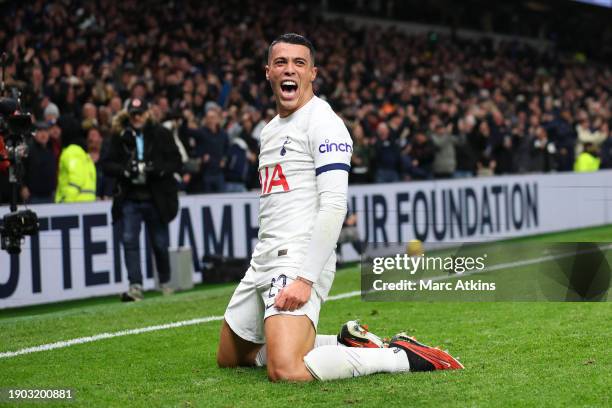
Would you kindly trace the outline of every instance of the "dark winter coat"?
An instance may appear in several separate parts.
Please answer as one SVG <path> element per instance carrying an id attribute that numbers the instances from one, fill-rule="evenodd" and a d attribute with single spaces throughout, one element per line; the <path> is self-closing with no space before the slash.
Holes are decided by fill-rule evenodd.
<path id="1" fill-rule="evenodd" d="M 159 124 L 148 121 L 143 129 L 144 145 L 144 161 L 148 167 L 146 184 L 151 194 L 152 200 L 161 217 L 161 222 L 170 222 L 178 212 L 178 185 L 173 173 L 179 172 L 182 166 L 180 154 L 170 131 Z M 135 156 L 135 143 L 125 138 L 120 131 L 115 131 L 111 140 L 108 153 L 102 164 L 102 168 L 106 175 L 117 179 L 113 203 L 113 220 L 117 221 L 121 216 L 123 203 L 130 190 L 136 188 L 129 179 L 124 176 L 124 172 L 129 163 Z"/>

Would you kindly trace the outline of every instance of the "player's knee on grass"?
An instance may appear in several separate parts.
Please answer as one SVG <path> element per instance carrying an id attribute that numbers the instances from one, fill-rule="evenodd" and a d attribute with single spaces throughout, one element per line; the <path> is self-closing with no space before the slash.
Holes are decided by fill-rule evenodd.
<path id="1" fill-rule="evenodd" d="M 268 365 L 267 367 L 268 379 L 273 382 L 284 381 L 290 381 L 292 377 L 292 373 L 290 369 L 286 367 L 280 366 L 274 366 Z"/>
<path id="2" fill-rule="evenodd" d="M 238 353 L 234 350 L 229 349 L 220 345 L 217 354 L 217 363 L 218 367 L 223 368 L 248 367 L 254 366 L 255 364 L 253 355 L 256 355 L 256 352 L 250 352 L 246 354 Z"/>
<path id="3" fill-rule="evenodd" d="M 232 365 L 230 361 L 221 356 L 221 355 L 219 352 L 217 355 L 217 364 L 219 368 L 228 368 L 235 367 L 235 365 Z"/>
<path id="4" fill-rule="evenodd" d="M 267 370 L 269 380 L 273 382 L 284 381 L 305 381 L 312 380 L 304 366 L 303 360 L 298 359 L 296 360 L 287 361 L 280 363 L 275 363 L 268 361 Z"/>
<path id="5" fill-rule="evenodd" d="M 281 381 L 294 381 L 303 367 L 302 356 L 296 354 L 285 348 L 278 347 L 274 349 L 268 348 L 267 359 L 267 371 L 269 380 L 274 382 Z"/>
<path id="6" fill-rule="evenodd" d="M 251 366 L 255 365 L 255 358 L 262 345 L 249 342 L 241 338 L 232 331 L 228 324 L 224 320 L 221 330 L 219 341 L 219 345 L 217 353 L 217 365 L 221 368 L 228 368 L 242 366 Z"/>
<path id="7" fill-rule="evenodd" d="M 284 381 L 309 381 L 313 379 L 309 372 L 306 368 L 303 359 L 305 351 L 301 352 L 294 349 L 280 347 L 272 348 L 268 345 L 267 356 L 267 371 L 269 380 L 273 382 Z"/>
<path id="8" fill-rule="evenodd" d="M 316 334 L 312 321 L 305 315 L 279 315 L 269 316 L 265 321 L 265 335 L 267 342 L 267 364 L 268 376 L 271 381 L 309 381 L 313 378 L 304 365 L 303 357 L 313 348 Z"/>
<path id="9" fill-rule="evenodd" d="M 231 355 L 224 349 L 221 343 L 217 352 L 217 364 L 219 368 L 230 368 L 239 366 L 238 359 Z"/>
<path id="10" fill-rule="evenodd" d="M 237 354 L 227 343 L 223 341 L 223 336 L 221 336 L 219 345 L 217 353 L 217 363 L 218 367 L 223 368 L 230 368 L 239 366 L 239 360 Z"/>

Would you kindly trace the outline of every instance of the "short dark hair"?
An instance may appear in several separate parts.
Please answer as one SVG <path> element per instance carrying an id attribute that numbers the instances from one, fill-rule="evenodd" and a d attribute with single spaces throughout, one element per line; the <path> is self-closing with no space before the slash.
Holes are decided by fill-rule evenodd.
<path id="1" fill-rule="evenodd" d="M 313 66 L 315 63 L 315 49 L 312 43 L 305 37 L 299 34 L 295 33 L 285 33 L 276 38 L 269 46 L 267 51 L 266 60 L 267 62 L 271 55 L 272 47 L 279 43 L 286 43 L 299 45 L 303 45 L 309 49 L 312 62 Z"/>

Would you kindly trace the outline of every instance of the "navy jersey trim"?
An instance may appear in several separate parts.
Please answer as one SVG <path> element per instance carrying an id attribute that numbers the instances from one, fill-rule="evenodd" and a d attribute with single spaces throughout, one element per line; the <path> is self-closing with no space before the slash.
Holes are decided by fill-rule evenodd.
<path id="1" fill-rule="evenodd" d="M 325 172 L 333 170 L 344 170 L 348 172 L 350 171 L 350 165 L 349 165 L 342 163 L 332 163 L 320 167 L 315 170 L 317 176 Z"/>

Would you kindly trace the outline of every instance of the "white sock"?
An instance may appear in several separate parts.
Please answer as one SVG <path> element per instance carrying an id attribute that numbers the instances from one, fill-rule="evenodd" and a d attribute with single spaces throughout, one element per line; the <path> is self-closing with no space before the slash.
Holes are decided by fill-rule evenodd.
<path id="1" fill-rule="evenodd" d="M 304 361 L 308 369 L 315 378 L 321 381 L 348 378 L 383 372 L 392 373 L 409 371 L 410 367 L 408 359 L 404 350 L 395 347 L 378 349 L 342 347 L 329 345 L 320 347 L 314 349 L 304 357 Z"/>
<path id="2" fill-rule="evenodd" d="M 340 345 L 344 347 L 341 343 L 338 342 L 337 337 L 336 335 L 316 335 L 315 341 L 314 348 L 316 348 L 327 345 L 331 345 L 336 346 Z"/>
<path id="3" fill-rule="evenodd" d="M 345 347 L 340 343 L 338 343 L 336 335 L 316 335 L 314 347 L 315 348 L 328 345 L 336 346 L 340 346 Z M 261 367 L 266 366 L 267 360 L 267 356 L 266 345 L 264 345 L 259 351 L 256 356 L 255 363 L 256 366 Z"/>

